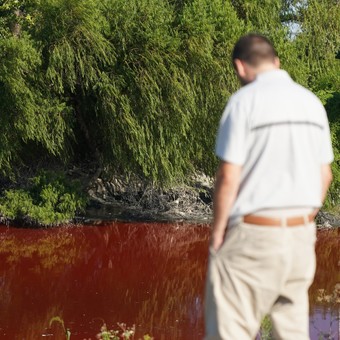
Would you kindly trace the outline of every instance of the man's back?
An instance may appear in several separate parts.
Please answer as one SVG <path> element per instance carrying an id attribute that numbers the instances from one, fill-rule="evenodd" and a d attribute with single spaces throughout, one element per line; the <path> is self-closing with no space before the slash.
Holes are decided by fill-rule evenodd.
<path id="1" fill-rule="evenodd" d="M 329 131 L 326 113 L 321 103 L 315 95 L 293 81 L 284 70 L 273 70 L 259 74 L 255 81 L 236 92 L 231 99 L 221 120 L 219 135 L 217 143 L 217 155 L 225 161 L 243 165 L 242 175 L 239 193 L 231 213 L 232 217 L 244 215 L 260 210 L 269 208 L 312 207 L 319 207 L 321 203 L 320 165 L 331 161 L 332 155 L 329 138 Z M 239 131 L 232 140 L 229 134 Z"/>

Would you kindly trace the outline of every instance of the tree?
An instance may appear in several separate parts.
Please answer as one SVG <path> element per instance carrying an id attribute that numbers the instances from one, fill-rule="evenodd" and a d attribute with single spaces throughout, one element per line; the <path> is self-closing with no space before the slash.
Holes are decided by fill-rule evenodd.
<path id="1" fill-rule="evenodd" d="M 7 28 L 3 28 L 1 32 L 3 38 L 0 41 L 0 132 L 2 137 L 0 141 L 0 171 L 5 175 L 14 174 L 14 164 L 21 160 L 21 156 L 25 149 L 34 144 L 36 148 L 43 148 L 52 156 L 62 156 L 66 136 L 70 134 L 69 117 L 65 103 L 53 97 L 43 85 L 39 77 L 41 64 L 41 57 L 32 40 L 26 32 L 21 32 L 19 37 L 16 32 L 12 32 L 9 19 Z"/>
<path id="2" fill-rule="evenodd" d="M 340 86 L 339 57 L 340 6 L 338 1 L 328 0 L 317 1 L 277 0 L 273 1 L 207 0 L 73 0 L 6 0 L 0 6 L 0 91 L 0 130 L 3 137 L 0 143 L 0 172 L 8 174 L 20 163 L 29 165 L 30 159 L 56 159 L 71 164 L 77 160 L 90 160 L 102 171 L 139 175 L 148 180 L 162 184 L 185 180 L 194 172 L 201 171 L 213 176 L 217 161 L 213 152 L 218 121 L 228 98 L 239 86 L 230 59 L 233 46 L 238 37 L 247 32 L 258 32 L 268 35 L 274 42 L 283 66 L 295 80 L 316 92 L 329 110 L 335 149 L 338 150 L 338 96 Z M 340 168 L 337 160 L 333 169 Z"/>

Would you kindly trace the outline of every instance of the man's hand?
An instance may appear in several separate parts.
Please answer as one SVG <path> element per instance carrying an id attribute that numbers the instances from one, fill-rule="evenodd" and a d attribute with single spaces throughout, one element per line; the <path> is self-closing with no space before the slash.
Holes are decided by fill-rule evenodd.
<path id="1" fill-rule="evenodd" d="M 216 251 L 218 251 L 222 245 L 224 241 L 225 231 L 223 233 L 219 232 L 213 231 L 211 237 L 211 247 Z"/>

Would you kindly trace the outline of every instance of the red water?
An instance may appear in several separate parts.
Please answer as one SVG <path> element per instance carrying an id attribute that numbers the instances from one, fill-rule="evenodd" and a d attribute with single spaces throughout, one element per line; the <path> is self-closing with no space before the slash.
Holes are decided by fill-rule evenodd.
<path id="1" fill-rule="evenodd" d="M 43 230 L 0 227 L 0 339 L 65 339 L 61 324 L 54 322 L 50 328 L 49 323 L 52 318 L 58 316 L 71 331 L 71 339 L 95 339 L 104 321 L 110 327 L 117 329 L 117 322 L 123 322 L 130 326 L 136 323 L 136 339 L 147 333 L 158 339 L 194 340 L 203 338 L 203 301 L 204 279 L 206 269 L 209 228 L 202 225 L 127 223 L 113 223 L 101 226 L 88 226 Z M 310 291 L 312 340 L 317 339 L 321 332 L 333 332 L 332 337 L 326 338 L 338 340 L 338 322 L 334 319 L 340 315 L 340 304 L 330 300 L 335 284 L 340 282 L 340 229 L 319 232 L 317 245 L 318 267 L 315 281 Z"/>

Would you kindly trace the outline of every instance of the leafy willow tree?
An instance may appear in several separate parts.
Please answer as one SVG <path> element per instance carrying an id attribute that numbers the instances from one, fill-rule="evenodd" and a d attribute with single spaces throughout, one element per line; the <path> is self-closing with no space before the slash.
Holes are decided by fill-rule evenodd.
<path id="1" fill-rule="evenodd" d="M 268 35 L 274 42 L 283 66 L 295 80 L 316 92 L 329 110 L 336 159 L 333 166 L 337 184 L 340 180 L 339 139 L 339 111 L 340 73 L 339 66 L 340 36 L 340 3 L 332 0 L 271 0 L 89 0 L 8 0 L 0 2 L 0 128 L 2 137 L 0 141 L 0 171 L 5 175 L 13 174 L 19 164 L 30 165 L 31 159 L 56 159 L 68 164 L 80 159 L 92 161 L 99 169 L 112 172 L 137 174 L 151 181 L 164 184 L 183 180 L 197 170 L 212 175 L 217 163 L 213 150 L 216 130 L 221 113 L 228 98 L 239 86 L 230 61 L 230 55 L 235 41 L 244 33 L 254 31 Z M 334 183 L 332 203 L 337 201 L 339 187 Z"/>
<path id="2" fill-rule="evenodd" d="M 181 50 L 186 61 L 185 69 L 191 80 L 192 93 L 190 97 L 194 98 L 194 108 L 189 138 L 189 142 L 193 147 L 191 158 L 195 168 L 210 174 L 214 173 L 216 166 L 216 159 L 213 154 L 215 135 L 221 113 L 226 103 L 226 99 L 237 89 L 238 85 L 230 60 L 233 46 L 239 37 L 246 32 L 246 26 L 244 22 L 238 19 L 237 14 L 230 2 L 221 0 L 193 0 L 185 5 L 179 17 L 179 24 L 178 28 L 181 39 Z"/>
<path id="3" fill-rule="evenodd" d="M 13 173 L 14 164 L 21 160 L 22 155 L 33 143 L 36 148 L 43 149 L 52 156 L 63 156 L 65 136 L 71 133 L 68 114 L 69 111 L 65 103 L 52 95 L 39 78 L 41 63 L 41 58 L 30 37 L 23 33 L 20 38 L 11 36 L 0 40 L 0 132 L 1 136 L 0 143 L 0 169 L 2 173 L 9 174 Z"/>
<path id="4" fill-rule="evenodd" d="M 301 59 L 304 64 L 308 65 L 308 86 L 316 93 L 326 106 L 331 126 L 332 137 L 335 160 L 332 166 L 334 179 L 327 202 L 328 206 L 340 205 L 340 60 L 339 56 L 340 46 L 340 5 L 339 1 L 327 0 L 316 1 L 312 0 L 301 11 L 301 33 L 296 40 L 296 46 L 297 50 L 301 51 Z"/>
<path id="5" fill-rule="evenodd" d="M 190 78 L 185 69 L 185 61 L 180 50 L 181 41 L 177 31 L 172 27 L 175 19 L 175 15 L 171 6 L 167 1 L 152 0 L 146 1 L 129 0 L 125 1 L 110 0 L 105 2 L 107 18 L 110 24 L 110 41 L 116 50 L 117 62 L 109 75 L 111 85 L 98 87 L 102 100 L 96 108 L 96 112 L 104 119 L 106 124 L 104 150 L 107 164 L 118 168 L 122 171 L 126 169 L 143 175 L 152 179 L 169 178 L 179 177 L 191 167 L 188 157 L 192 148 L 186 137 L 189 131 L 192 120 L 192 114 L 195 109 L 194 95 Z"/>

